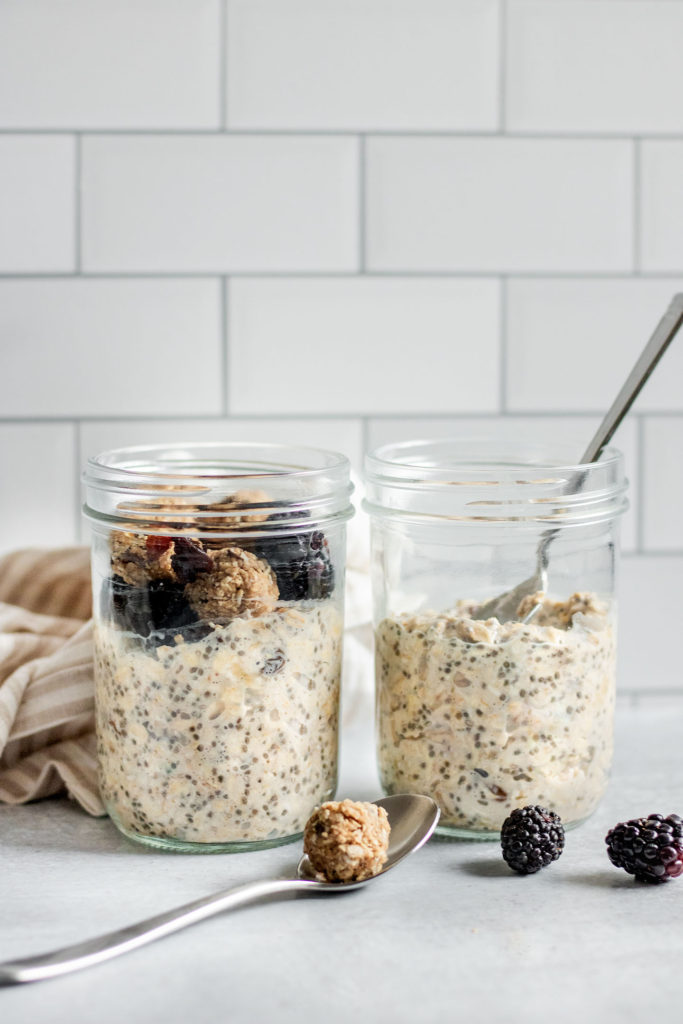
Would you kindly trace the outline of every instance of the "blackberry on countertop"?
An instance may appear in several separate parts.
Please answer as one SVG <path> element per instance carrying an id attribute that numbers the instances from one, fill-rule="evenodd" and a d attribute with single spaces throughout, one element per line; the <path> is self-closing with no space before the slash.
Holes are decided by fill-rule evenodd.
<path id="1" fill-rule="evenodd" d="M 276 576 L 280 599 L 286 601 L 328 598 L 334 589 L 335 577 L 327 539 L 322 531 L 313 531 L 309 533 L 297 534 L 263 541 L 253 548 L 255 555 L 268 562 Z"/>
<path id="2" fill-rule="evenodd" d="M 501 831 L 501 843 L 503 856 L 508 865 L 519 874 L 526 875 L 534 873 L 558 859 L 564 848 L 565 836 L 560 817 L 553 812 L 539 806 L 530 805 L 522 808 L 516 808 L 504 822 Z"/>
<path id="3" fill-rule="evenodd" d="M 608 856 L 612 864 L 634 875 L 637 880 L 654 884 L 666 882 L 683 874 L 683 819 L 673 813 L 665 817 L 660 814 L 652 814 L 647 817 L 634 819 L 618 824 L 610 830 L 605 838 Z"/>

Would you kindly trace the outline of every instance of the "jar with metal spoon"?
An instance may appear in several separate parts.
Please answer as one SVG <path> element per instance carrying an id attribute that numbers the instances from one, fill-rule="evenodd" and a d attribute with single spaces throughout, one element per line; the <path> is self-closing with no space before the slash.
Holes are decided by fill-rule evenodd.
<path id="1" fill-rule="evenodd" d="M 367 509 L 371 516 L 375 613 L 377 749 L 381 780 L 387 794 L 410 790 L 433 796 L 442 810 L 440 833 L 474 838 L 495 837 L 513 807 L 539 803 L 559 813 L 567 827 L 580 823 L 593 812 L 605 790 L 612 760 L 616 625 L 615 587 L 619 545 L 619 522 L 628 502 L 621 453 L 604 445 L 683 320 L 683 297 L 677 296 L 590 446 L 600 461 L 576 461 L 571 446 L 459 439 L 387 445 L 367 457 Z M 537 573 L 528 580 L 528 566 L 537 564 Z"/>

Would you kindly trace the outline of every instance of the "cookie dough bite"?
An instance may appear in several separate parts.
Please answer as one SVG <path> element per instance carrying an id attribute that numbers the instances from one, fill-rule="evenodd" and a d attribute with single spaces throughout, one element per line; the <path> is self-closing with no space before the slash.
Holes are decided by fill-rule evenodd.
<path id="1" fill-rule="evenodd" d="M 314 870 L 321 880 L 336 882 L 362 881 L 379 873 L 386 862 L 390 831 L 390 826 L 386 809 L 369 802 L 355 802 L 345 798 L 341 801 L 326 802 L 316 809 L 306 824 L 304 834 L 304 849 Z"/>
<path id="2" fill-rule="evenodd" d="M 151 581 L 160 580 L 183 584 L 195 580 L 198 574 L 209 571 L 213 565 L 212 559 L 204 550 L 200 541 L 176 535 L 170 536 L 137 534 L 132 532 L 113 531 L 110 538 L 111 573 L 130 586 L 143 587 Z"/>
<path id="3" fill-rule="evenodd" d="M 172 542 L 162 550 L 153 550 L 148 547 L 146 535 L 130 532 L 114 531 L 111 535 L 110 542 L 112 575 L 117 576 L 126 583 L 132 586 L 145 585 L 150 579 L 163 579 L 174 580 L 175 576 L 172 565 L 173 549 Z"/>
<path id="4" fill-rule="evenodd" d="M 193 610 L 202 618 L 208 620 L 228 620 L 237 616 L 248 615 L 257 616 L 273 609 L 277 602 L 279 593 L 275 575 L 269 565 L 252 553 L 238 547 L 227 547 L 212 552 L 213 568 L 211 572 L 202 575 L 186 586 L 186 595 Z"/>

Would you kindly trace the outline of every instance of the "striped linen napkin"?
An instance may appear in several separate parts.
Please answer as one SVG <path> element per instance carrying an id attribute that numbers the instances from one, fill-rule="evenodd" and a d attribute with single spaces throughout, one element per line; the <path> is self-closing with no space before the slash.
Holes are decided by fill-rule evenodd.
<path id="1" fill-rule="evenodd" d="M 105 814 L 97 784 L 94 720 L 92 625 L 90 621 L 91 599 L 89 552 L 85 547 L 49 551 L 34 549 L 15 552 L 0 558 L 0 800 L 15 805 L 66 791 L 91 815 Z"/>

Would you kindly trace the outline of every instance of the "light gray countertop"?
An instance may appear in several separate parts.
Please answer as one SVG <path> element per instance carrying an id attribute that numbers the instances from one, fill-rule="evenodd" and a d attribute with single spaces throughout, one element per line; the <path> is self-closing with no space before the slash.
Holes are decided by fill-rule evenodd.
<path id="1" fill-rule="evenodd" d="M 616 765 L 610 791 L 590 822 L 568 834 L 563 858 L 536 876 L 515 877 L 501 860 L 498 844 L 434 841 L 387 876 L 357 892 L 331 897 L 273 902 L 216 918 L 102 966 L 53 981 L 0 990 L 0 1020 L 5 1024 L 160 1022 L 224 1021 L 236 1024 L 314 1020 L 380 1022 L 462 1021 L 543 1024 L 679 1020 L 683 1011 L 683 879 L 660 886 L 643 886 L 609 865 L 602 837 L 615 822 L 655 811 L 683 813 L 683 697 L 622 698 L 618 704 Z M 166 855 L 137 846 L 120 837 L 107 819 L 91 819 L 64 799 L 0 810 L 0 960 L 39 952 L 124 925 L 233 884 L 293 871 L 298 857 L 298 846 L 232 856 Z M 378 796 L 369 719 L 345 733 L 340 794 L 362 799 Z"/>

